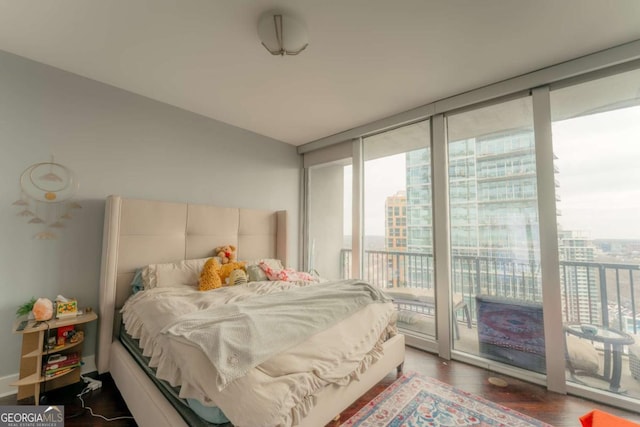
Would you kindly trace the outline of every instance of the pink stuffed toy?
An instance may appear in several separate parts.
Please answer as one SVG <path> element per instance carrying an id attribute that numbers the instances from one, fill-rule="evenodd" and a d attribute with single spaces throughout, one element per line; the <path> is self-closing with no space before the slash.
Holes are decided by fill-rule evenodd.
<path id="1" fill-rule="evenodd" d="M 287 268 L 279 270 L 272 269 L 268 264 L 264 262 L 259 263 L 260 268 L 264 271 L 268 279 L 272 281 L 317 281 L 314 277 L 308 273 L 304 272 L 298 272 L 290 268 Z"/>

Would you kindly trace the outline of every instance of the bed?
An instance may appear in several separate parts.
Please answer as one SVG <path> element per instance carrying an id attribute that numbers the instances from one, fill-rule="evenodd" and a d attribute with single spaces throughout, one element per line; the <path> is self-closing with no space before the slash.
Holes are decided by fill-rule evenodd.
<path id="1" fill-rule="evenodd" d="M 164 263 L 210 257 L 212 248 L 230 243 L 238 247 L 238 258 L 242 260 L 279 259 L 287 263 L 287 229 L 286 212 L 233 208 L 225 208 L 203 205 L 132 199 L 108 196 L 106 203 L 100 290 L 100 312 L 97 363 L 99 373 L 110 373 L 139 426 L 179 426 L 194 425 L 190 418 L 184 416 L 182 408 L 174 405 L 173 399 L 157 386 L 158 381 L 128 348 L 129 344 L 121 339 L 121 309 L 131 295 L 131 282 L 137 269 L 149 264 Z M 404 358 L 404 337 L 397 333 L 378 345 L 377 356 L 366 368 L 353 374 L 348 382 L 324 383 L 309 396 L 307 409 L 288 419 L 284 425 L 324 426 L 390 372 L 402 365 Z M 189 360 L 205 357 L 193 348 Z M 241 390 L 237 402 L 243 402 Z M 328 329 L 335 328 L 340 329 L 338 324 Z"/>

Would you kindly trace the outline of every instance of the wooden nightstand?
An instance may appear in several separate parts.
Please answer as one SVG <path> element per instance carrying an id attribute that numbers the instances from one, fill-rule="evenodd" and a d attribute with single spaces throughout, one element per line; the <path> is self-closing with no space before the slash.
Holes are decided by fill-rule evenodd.
<path id="1" fill-rule="evenodd" d="M 47 356 L 55 354 L 68 355 L 76 352 L 81 359 L 81 351 L 84 338 L 81 338 L 74 342 L 66 340 L 64 344 L 51 349 L 47 348 L 47 336 L 56 337 L 58 328 L 73 325 L 76 331 L 84 331 L 84 324 L 97 320 L 97 315 L 94 311 L 76 316 L 58 319 L 53 319 L 34 327 L 35 320 L 31 320 L 23 330 L 17 331 L 20 321 L 15 321 L 12 332 L 22 334 L 22 348 L 20 366 L 19 380 L 10 385 L 18 387 L 17 401 L 33 396 L 38 405 L 41 390 L 51 390 L 75 383 L 80 380 L 80 365 L 49 379 L 42 370 Z"/>

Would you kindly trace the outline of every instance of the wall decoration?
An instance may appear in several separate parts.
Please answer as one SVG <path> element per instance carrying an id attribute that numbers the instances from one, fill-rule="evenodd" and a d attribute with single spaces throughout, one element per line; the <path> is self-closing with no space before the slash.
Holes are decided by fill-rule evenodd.
<path id="1" fill-rule="evenodd" d="M 44 240 L 56 239 L 58 236 L 54 229 L 60 230 L 65 227 L 66 223 L 73 218 L 73 210 L 82 208 L 80 204 L 71 200 L 78 188 L 78 183 L 73 172 L 67 167 L 54 162 L 53 157 L 50 162 L 36 163 L 25 169 L 20 178 L 21 197 L 12 204 L 20 209 L 17 215 L 26 219 L 28 223 L 33 224 L 44 225 L 44 230 L 34 234 L 34 238 Z"/>

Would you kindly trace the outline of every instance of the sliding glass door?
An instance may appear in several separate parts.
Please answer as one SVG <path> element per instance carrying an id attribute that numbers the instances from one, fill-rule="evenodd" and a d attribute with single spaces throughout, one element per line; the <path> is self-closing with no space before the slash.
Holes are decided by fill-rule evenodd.
<path id="1" fill-rule="evenodd" d="M 555 157 L 559 259 L 563 317 L 567 346 L 567 378 L 569 383 L 627 398 L 640 399 L 640 203 L 640 71 L 636 70 L 551 91 L 551 107 L 553 126 L 553 149 Z"/>
<path id="2" fill-rule="evenodd" d="M 430 151 L 430 121 L 423 121 L 371 136 L 363 139 L 363 198 L 364 238 L 363 273 L 364 279 L 384 289 L 395 299 L 398 309 L 399 326 L 406 332 L 423 336 L 435 337 L 435 299 L 433 265 L 431 174 Z"/>
<path id="3" fill-rule="evenodd" d="M 452 346 L 455 350 L 535 372 L 545 372 L 545 355 L 540 272 L 540 254 L 537 197 L 535 146 L 531 97 L 525 97 L 447 116 L 449 175 L 449 201 L 451 264 L 451 305 L 456 327 Z"/>

